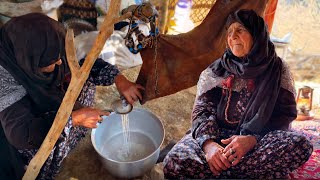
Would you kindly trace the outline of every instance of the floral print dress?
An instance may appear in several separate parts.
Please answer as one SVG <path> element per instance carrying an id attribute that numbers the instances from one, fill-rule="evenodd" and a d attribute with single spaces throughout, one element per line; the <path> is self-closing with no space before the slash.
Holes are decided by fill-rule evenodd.
<path id="1" fill-rule="evenodd" d="M 231 97 L 227 114 L 228 120 L 217 118 L 217 103 L 228 100 L 228 94 L 220 87 L 215 87 L 197 97 L 192 114 L 192 126 L 191 131 L 184 136 L 173 148 L 168 154 L 164 160 L 164 173 L 166 178 L 171 179 L 201 179 L 214 178 L 223 179 L 227 178 L 256 179 L 265 179 L 284 178 L 288 177 L 288 173 L 296 169 L 308 160 L 312 152 L 312 145 L 305 137 L 291 131 L 283 129 L 269 129 L 268 133 L 256 134 L 249 134 L 256 136 L 258 142 L 254 148 L 244 156 L 238 164 L 223 171 L 217 177 L 212 173 L 206 160 L 204 151 L 202 150 L 202 146 L 206 140 L 210 139 L 222 145 L 220 139 L 225 139 L 237 134 L 238 120 L 242 118 L 243 114 L 252 94 L 247 85 L 246 80 L 237 80 L 244 82 L 241 88 L 234 88 Z M 277 102 L 279 105 L 275 109 L 274 116 L 287 115 L 289 119 L 294 120 L 290 116 L 290 112 L 283 112 L 285 106 L 281 105 L 282 102 L 287 102 L 294 97 L 292 93 L 282 87 Z"/>

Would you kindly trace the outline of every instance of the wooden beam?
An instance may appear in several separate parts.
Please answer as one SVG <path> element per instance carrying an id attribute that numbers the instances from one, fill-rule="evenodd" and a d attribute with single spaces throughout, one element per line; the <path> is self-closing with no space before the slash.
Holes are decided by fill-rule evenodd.
<path id="1" fill-rule="evenodd" d="M 168 21 L 168 12 L 169 0 L 163 0 L 165 1 L 161 1 L 160 6 L 161 11 L 160 9 L 159 22 L 160 20 L 159 25 L 159 30 L 160 34 L 165 34 Z"/>

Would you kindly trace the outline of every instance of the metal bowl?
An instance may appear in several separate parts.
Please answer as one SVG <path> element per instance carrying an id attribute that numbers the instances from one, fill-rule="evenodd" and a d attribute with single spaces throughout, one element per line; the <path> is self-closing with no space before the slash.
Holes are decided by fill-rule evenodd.
<path id="1" fill-rule="evenodd" d="M 134 108 L 128 115 L 129 119 L 130 139 L 131 144 L 130 153 L 139 154 L 132 159 L 126 159 L 121 156 L 118 157 L 118 153 L 123 145 L 123 135 L 121 115 L 114 113 L 108 116 L 103 117 L 103 121 L 97 128 L 92 130 L 91 138 L 94 148 L 101 158 L 102 162 L 110 174 L 117 177 L 124 178 L 132 178 L 142 176 L 147 171 L 151 169 L 155 164 L 159 156 L 160 151 L 160 147 L 164 139 L 164 126 L 158 118 L 150 112 L 145 109 L 139 108 Z"/>

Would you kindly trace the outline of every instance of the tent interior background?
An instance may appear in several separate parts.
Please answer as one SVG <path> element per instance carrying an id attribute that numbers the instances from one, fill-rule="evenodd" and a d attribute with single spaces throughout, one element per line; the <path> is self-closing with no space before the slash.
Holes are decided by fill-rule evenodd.
<path id="1" fill-rule="evenodd" d="M 284 49 L 288 52 L 283 58 L 290 66 L 296 81 L 296 86 L 297 90 L 304 85 L 308 85 L 314 89 L 313 108 L 314 120 L 302 121 L 293 121 L 292 128 L 297 131 L 306 135 L 314 144 L 314 152 L 307 164 L 291 174 L 291 178 L 309 178 L 320 179 L 320 70 L 320 46 L 317 45 L 320 38 L 320 0 L 279 0 L 274 19 L 271 35 L 276 38 L 281 39 L 287 42 L 285 49 L 279 47 L 277 50 L 280 56 L 284 55 Z M 166 137 L 162 147 L 166 146 L 171 140 L 179 140 L 190 127 L 190 116 L 195 96 L 196 88 L 192 87 L 171 95 L 152 100 L 143 105 L 142 107 L 148 109 L 161 119 L 165 127 L 166 133 Z M 62 166 L 62 170 L 56 179 L 113 179 L 102 167 L 98 156 L 91 145 L 90 132 L 79 145 L 65 160 Z M 9 18 L 1 12 L 23 13 L 27 10 L 32 11 L 40 11 L 36 3 L 42 0 L 37 0 L 18 4 L 11 1 L 0 0 L 0 24 L 5 22 Z M 95 106 L 100 107 L 110 106 L 110 103 L 119 96 L 116 91 L 114 86 L 109 87 L 99 87 L 97 93 Z M 140 67 L 135 67 L 124 72 L 127 77 L 132 80 L 136 80 Z M 162 166 L 157 166 L 152 173 L 148 172 L 140 179 L 152 179 L 155 177 L 153 173 Z M 169 12 L 172 16 L 174 4 L 178 0 L 168 0 Z M 209 10 L 213 1 L 207 0 L 208 4 L 202 8 L 203 13 Z M 199 9 L 194 8 L 190 16 L 193 17 L 195 13 L 199 15 Z M 161 0 L 151 0 L 153 4 L 159 7 Z M 282 39 L 287 35 L 291 35 L 286 39 Z M 194 3 L 194 7 L 201 6 Z M 194 21 L 195 25 L 199 22 Z M 202 2 L 195 0 L 193 2 Z M 141 106 L 140 103 L 135 106 Z M 170 19 L 170 15 L 166 18 Z"/>

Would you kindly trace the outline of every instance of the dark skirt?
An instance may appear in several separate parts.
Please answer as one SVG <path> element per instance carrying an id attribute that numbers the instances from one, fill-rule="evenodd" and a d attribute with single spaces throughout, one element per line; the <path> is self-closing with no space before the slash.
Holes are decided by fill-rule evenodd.
<path id="1" fill-rule="evenodd" d="M 54 179 L 59 172 L 62 163 L 65 157 L 69 154 L 71 150 L 75 148 L 79 141 L 84 138 L 86 133 L 88 129 L 83 127 L 73 127 L 71 118 L 69 118 L 68 122 L 54 147 L 45 163 L 41 169 L 41 170 L 37 178 L 38 179 Z M 31 159 L 34 157 L 38 150 L 39 149 L 26 149 L 24 150 L 18 150 L 22 159 L 26 159 L 25 160 L 26 165 L 30 163 Z"/>

